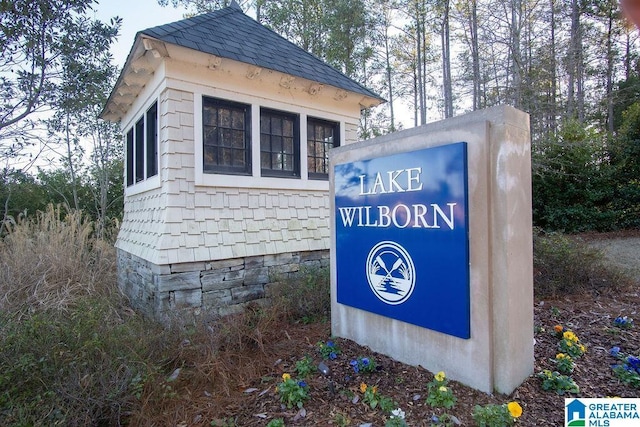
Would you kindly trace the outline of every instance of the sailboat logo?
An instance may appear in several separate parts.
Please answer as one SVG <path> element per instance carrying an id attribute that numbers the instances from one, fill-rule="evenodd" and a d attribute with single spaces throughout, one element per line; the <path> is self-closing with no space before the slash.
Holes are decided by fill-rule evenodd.
<path id="1" fill-rule="evenodd" d="M 415 266 L 408 252 L 400 245 L 391 241 L 382 241 L 374 246 L 368 254 L 366 267 L 369 286 L 379 300 L 387 304 L 396 305 L 404 303 L 411 295 L 415 286 Z"/>

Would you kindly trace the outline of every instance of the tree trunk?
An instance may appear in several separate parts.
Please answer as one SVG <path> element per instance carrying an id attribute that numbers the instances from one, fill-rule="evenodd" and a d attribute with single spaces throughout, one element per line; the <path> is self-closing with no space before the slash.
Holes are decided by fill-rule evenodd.
<path id="1" fill-rule="evenodd" d="M 548 97 L 549 102 L 548 111 L 548 123 L 549 129 L 554 135 L 557 129 L 557 66 L 556 43 L 556 11 L 555 0 L 550 0 L 551 21 L 550 26 L 550 47 L 551 51 L 550 62 L 550 70 L 551 74 L 550 79 L 550 87 Z"/>
<path id="2" fill-rule="evenodd" d="M 449 20 L 450 4 L 449 0 L 444 0 L 443 18 L 441 32 L 443 80 L 444 115 L 447 118 L 453 117 L 453 100 L 451 74 L 450 39 L 450 25 Z"/>
<path id="3" fill-rule="evenodd" d="M 71 127 L 69 111 L 66 114 L 65 135 L 66 139 L 67 157 L 68 166 L 71 180 L 71 185 L 74 205 L 74 209 L 78 210 L 80 208 L 78 195 L 77 188 L 77 179 L 73 156 L 72 142 L 71 140 L 70 125 Z"/>

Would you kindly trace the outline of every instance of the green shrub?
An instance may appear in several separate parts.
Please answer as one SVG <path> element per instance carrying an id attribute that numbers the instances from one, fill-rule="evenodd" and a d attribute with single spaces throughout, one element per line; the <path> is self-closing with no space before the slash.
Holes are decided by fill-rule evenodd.
<path id="1" fill-rule="evenodd" d="M 294 321 L 299 321 L 307 323 L 320 320 L 325 319 L 329 316 L 331 302 L 330 298 L 329 271 L 328 267 L 302 267 L 300 271 L 297 275 L 283 280 L 273 287 L 271 296 L 273 304 L 281 311 L 284 316 Z"/>
<path id="2" fill-rule="evenodd" d="M 544 370 L 536 375 L 542 379 L 542 388 L 546 391 L 555 391 L 558 395 L 562 395 L 566 393 L 573 393 L 575 394 L 579 393 L 579 386 L 575 382 L 571 376 L 563 375 L 556 371 Z"/>
<path id="3" fill-rule="evenodd" d="M 606 260 L 602 252 L 591 247 L 577 238 L 573 238 L 559 233 L 546 233 L 538 229 L 534 229 L 533 237 L 534 249 L 534 288 L 536 296 L 541 298 L 554 297 L 562 295 L 588 292 L 595 293 L 620 290 L 629 286 L 631 282 L 621 271 Z"/>
<path id="4" fill-rule="evenodd" d="M 4 316 L 0 320 L 0 425 L 78 425 L 119 424 L 124 416 L 136 406 L 146 380 L 154 374 L 165 359 L 163 355 L 162 330 L 145 319 L 132 314 L 124 319 L 114 310 L 113 301 L 87 298 L 76 302 L 75 306 L 64 313 L 51 310 L 24 316 L 20 318 Z"/>

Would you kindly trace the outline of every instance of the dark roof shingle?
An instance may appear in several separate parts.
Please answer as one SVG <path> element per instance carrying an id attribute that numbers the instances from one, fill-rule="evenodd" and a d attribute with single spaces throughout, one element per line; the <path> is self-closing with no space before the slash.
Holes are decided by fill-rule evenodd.
<path id="1" fill-rule="evenodd" d="M 239 7 L 233 5 L 226 8 L 179 21 L 143 30 L 138 33 L 158 39 L 162 41 L 222 57 L 232 59 L 314 81 L 381 100 L 381 97 L 330 66 L 323 61 L 287 40 L 243 13 Z"/>

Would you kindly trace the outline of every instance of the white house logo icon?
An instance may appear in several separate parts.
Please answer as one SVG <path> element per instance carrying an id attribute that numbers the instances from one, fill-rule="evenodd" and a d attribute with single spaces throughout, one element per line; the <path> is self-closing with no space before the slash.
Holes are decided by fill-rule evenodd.
<path id="1" fill-rule="evenodd" d="M 400 245 L 394 242 L 388 241 L 382 241 L 374 246 L 368 254 L 366 266 L 366 273 L 369 285 L 371 289 L 378 299 L 387 304 L 392 305 L 403 304 L 411 295 L 415 286 L 415 267 L 412 259 L 407 251 Z"/>
<path id="2" fill-rule="evenodd" d="M 575 427 L 581 427 L 585 426 L 586 422 L 585 423 L 586 418 L 585 414 L 586 410 L 586 405 L 578 399 L 575 399 L 565 406 L 566 422 L 566 426 Z"/>

